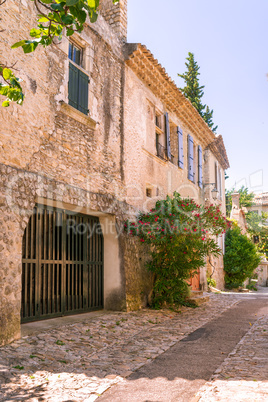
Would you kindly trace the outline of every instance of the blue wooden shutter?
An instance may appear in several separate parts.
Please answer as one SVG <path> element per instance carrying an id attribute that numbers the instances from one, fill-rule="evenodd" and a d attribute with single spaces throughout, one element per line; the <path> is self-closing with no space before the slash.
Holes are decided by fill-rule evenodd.
<path id="1" fill-rule="evenodd" d="M 200 145 L 198 147 L 198 185 L 201 189 L 203 185 L 203 168 L 202 153 L 202 149 Z"/>
<path id="2" fill-rule="evenodd" d="M 88 114 L 89 110 L 88 109 L 88 87 L 89 79 L 87 75 L 80 70 L 79 71 L 79 83 L 78 102 L 78 110 L 85 114 Z"/>
<path id="3" fill-rule="evenodd" d="M 184 161 L 183 144 L 183 133 L 181 128 L 177 127 L 178 139 L 178 166 L 183 169 L 184 167 Z"/>
<path id="4" fill-rule="evenodd" d="M 188 136 L 188 179 L 192 181 L 193 183 L 194 179 L 194 148 L 193 139 L 189 134 Z"/>
<path id="5" fill-rule="evenodd" d="M 68 94 L 69 104 L 75 108 L 78 109 L 78 103 L 79 83 L 79 69 L 75 67 L 72 63 L 69 63 L 69 75 L 68 90 Z"/>
<path id="6" fill-rule="evenodd" d="M 167 112 L 165 115 L 165 119 L 166 139 L 167 156 L 170 161 L 171 158 L 171 152 L 170 137 L 170 133 L 169 116 Z"/>

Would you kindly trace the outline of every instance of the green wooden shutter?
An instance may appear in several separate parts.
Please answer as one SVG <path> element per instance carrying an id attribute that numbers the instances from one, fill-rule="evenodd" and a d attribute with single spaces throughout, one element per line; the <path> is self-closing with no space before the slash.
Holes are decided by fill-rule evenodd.
<path id="1" fill-rule="evenodd" d="M 177 127 L 178 139 L 178 165 L 182 170 L 184 167 L 184 161 L 183 144 L 183 133 L 181 128 Z"/>
<path id="2" fill-rule="evenodd" d="M 69 63 L 69 75 L 68 90 L 68 94 L 69 104 L 75 108 L 78 109 L 78 103 L 79 83 L 79 69 L 75 67 L 72 63 Z"/>
<path id="3" fill-rule="evenodd" d="M 165 115 L 165 122 L 166 138 L 166 144 L 167 152 L 167 156 L 170 161 L 171 158 L 171 152 L 170 137 L 170 133 L 169 116 L 167 112 Z"/>
<path id="4" fill-rule="evenodd" d="M 193 182 L 194 180 L 194 154 L 193 143 L 193 139 L 190 134 L 189 136 L 188 134 L 188 179 Z"/>
<path id="5" fill-rule="evenodd" d="M 203 168 L 202 153 L 202 149 L 200 145 L 198 147 L 198 185 L 201 189 L 203 186 L 203 171 L 202 173 Z"/>
<path id="6" fill-rule="evenodd" d="M 89 111 L 88 108 L 88 87 L 89 79 L 87 75 L 80 70 L 79 71 L 79 83 L 78 102 L 78 110 L 87 115 Z"/>

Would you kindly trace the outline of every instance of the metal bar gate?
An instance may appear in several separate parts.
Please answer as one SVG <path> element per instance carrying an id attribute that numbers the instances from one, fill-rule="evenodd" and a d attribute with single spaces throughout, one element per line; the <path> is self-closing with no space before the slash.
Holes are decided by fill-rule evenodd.
<path id="1" fill-rule="evenodd" d="M 76 214 L 69 211 L 57 209 L 37 204 L 25 230 L 22 248 L 22 297 L 21 320 L 25 322 L 95 310 L 103 308 L 103 236 L 98 217 Z"/>

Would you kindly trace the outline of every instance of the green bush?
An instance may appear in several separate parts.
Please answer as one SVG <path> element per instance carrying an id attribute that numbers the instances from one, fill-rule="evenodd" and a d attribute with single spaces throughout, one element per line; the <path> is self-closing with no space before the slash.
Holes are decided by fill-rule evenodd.
<path id="1" fill-rule="evenodd" d="M 261 260 L 261 258 L 257 251 L 256 247 L 246 235 L 242 235 L 240 228 L 236 227 L 227 232 L 226 236 L 225 245 L 224 265 L 225 275 L 225 280 L 226 288 L 230 289 L 239 287 L 243 285 L 244 281 L 252 276 L 254 271 L 258 266 Z"/>
<path id="2" fill-rule="evenodd" d="M 216 280 L 212 278 L 209 276 L 207 279 L 207 281 L 208 287 L 212 287 L 216 288 Z"/>
<path id="3" fill-rule="evenodd" d="M 152 299 L 153 307 L 158 308 L 168 305 L 171 307 L 183 304 L 187 304 L 187 297 L 189 294 L 189 287 L 188 282 L 190 277 L 197 273 L 199 269 L 205 265 L 206 256 L 209 254 L 216 256 L 221 252 L 217 244 L 212 238 L 224 232 L 225 232 L 229 225 L 218 206 L 211 205 L 206 207 L 196 204 L 193 199 L 187 198 L 182 199 L 178 193 L 174 193 L 174 198 L 168 196 L 163 200 L 158 201 L 153 209 L 147 213 L 140 213 L 136 222 L 126 222 L 125 227 L 126 232 L 131 236 L 137 236 L 142 243 L 150 245 L 151 254 L 151 258 L 148 264 L 148 268 L 154 275 L 154 283 Z"/>

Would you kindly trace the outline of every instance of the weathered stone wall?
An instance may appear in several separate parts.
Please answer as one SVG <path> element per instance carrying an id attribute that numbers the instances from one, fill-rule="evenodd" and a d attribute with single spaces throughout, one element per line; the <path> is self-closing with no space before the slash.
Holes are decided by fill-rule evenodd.
<path id="1" fill-rule="evenodd" d="M 150 300 L 153 284 L 153 274 L 149 273 L 146 266 L 146 263 L 150 257 L 149 251 L 149 247 L 143 244 L 136 238 L 130 238 L 126 234 L 123 238 L 123 244 L 124 262 L 126 286 L 126 304 L 127 310 L 136 310 L 147 306 Z"/>
<path id="2" fill-rule="evenodd" d="M 211 276 L 216 282 L 216 287 L 221 290 L 223 290 L 225 285 L 224 278 L 225 273 L 224 270 L 223 255 L 219 257 L 210 257 L 210 261 L 207 265 L 207 275 Z M 223 168 L 219 165 L 221 169 L 222 196 L 218 195 L 217 200 L 213 200 L 211 192 L 215 186 L 213 185 L 206 185 L 204 189 L 205 202 L 207 206 L 211 204 L 218 205 L 221 211 L 224 215 L 226 214 L 225 197 L 225 181 L 224 172 Z M 205 159 L 203 182 L 206 183 L 216 183 L 215 172 L 215 164 L 217 160 L 215 156 L 211 150 L 206 149 L 204 153 L 204 161 Z M 225 236 L 223 235 L 218 237 L 217 241 L 219 246 L 223 254 L 224 252 L 225 248 L 224 244 L 225 240 Z"/>
<path id="3" fill-rule="evenodd" d="M 267 287 L 268 285 L 268 261 L 264 260 L 262 260 L 259 266 L 256 270 L 258 277 L 258 285 L 263 287 Z"/>
<path id="4" fill-rule="evenodd" d="M 128 207 L 109 194 L 93 193 L 74 186 L 30 172 L 26 172 L 0 164 L 0 192 L 1 196 L 0 203 L 1 219 L 0 224 L 1 228 L 0 237 L 0 259 L 1 263 L 0 276 L 0 345 L 19 337 L 20 333 L 21 276 L 21 250 L 24 231 L 35 204 L 41 200 L 53 200 L 55 206 L 62 208 L 70 205 L 77 212 L 100 215 L 108 211 L 110 216 L 115 216 L 118 233 L 119 250 L 121 251 L 119 278 L 115 277 L 117 272 L 113 272 L 115 283 L 121 283 L 118 287 L 105 295 L 105 304 L 107 308 L 127 309 L 125 287 L 124 258 L 129 259 L 130 263 L 128 269 L 132 270 L 131 258 L 138 258 L 138 252 L 131 250 L 131 241 L 129 249 L 128 240 L 121 233 L 123 223 L 127 216 Z M 105 265 L 110 265 L 108 260 Z M 109 233 L 103 233 L 105 237 Z"/>
<path id="5" fill-rule="evenodd" d="M 100 9 L 102 14 L 105 19 L 113 28 L 120 38 L 121 38 L 125 41 L 127 37 L 127 0 L 119 0 L 121 1 L 113 5 L 112 0 L 100 0 Z"/>
<path id="6" fill-rule="evenodd" d="M 128 207 L 124 202 L 124 143 L 122 102 L 124 61 L 122 55 L 121 40 L 114 30 L 101 15 L 94 25 L 87 25 L 80 36 L 75 35 L 72 39 L 83 48 L 84 58 L 82 66 L 89 76 L 89 117 L 83 115 L 68 105 L 68 41 L 65 37 L 60 45 L 37 49 L 34 53 L 25 56 L 21 49 L 11 51 L 10 47 L 14 42 L 27 37 L 30 29 L 35 26 L 35 15 L 32 2 L 11 0 L 1 7 L 1 28 L 5 30 L 5 34 L 1 36 L 1 61 L 10 65 L 17 61 L 18 74 L 23 80 L 25 99 L 23 107 L 14 104 L 7 108 L 0 108 L 1 127 L 0 132 L 0 162 L 1 166 L 0 189 L 1 225 L 0 243 L 0 345 L 9 342 L 20 336 L 20 326 L 22 237 L 29 218 L 37 201 L 41 199 L 43 203 L 55 202 L 60 208 L 63 203 L 80 212 L 91 214 L 93 210 L 97 215 L 105 213 L 120 227 L 128 215 Z M 131 262 L 135 254 L 127 245 L 127 239 L 122 240 L 119 232 L 118 243 L 119 256 L 118 261 L 119 266 L 114 272 L 114 287 L 110 286 L 111 291 L 105 295 L 105 308 L 126 309 L 126 298 L 124 260 L 130 254 L 128 269 L 135 270 Z M 109 279 L 111 285 L 111 273 Z"/>
<path id="7" fill-rule="evenodd" d="M 139 209 L 146 210 L 150 209 L 157 199 L 157 188 L 161 198 L 165 197 L 167 194 L 172 195 L 174 191 L 178 191 L 182 196 L 190 196 L 200 203 L 203 199 L 201 189 L 195 184 L 188 180 L 187 151 L 187 134 L 192 134 L 195 144 L 200 145 L 204 148 L 204 143 L 195 137 L 188 128 L 180 120 L 179 114 L 169 113 L 170 124 L 171 128 L 171 153 L 175 156 L 174 163 L 168 162 L 161 159 L 156 155 L 156 141 L 155 118 L 156 113 L 163 114 L 167 111 L 165 106 L 153 93 L 146 85 L 144 85 L 131 69 L 127 66 L 125 80 L 125 108 L 124 112 L 125 152 L 125 170 L 127 189 L 127 202 L 131 204 Z M 178 168 L 177 160 L 178 150 L 176 131 L 176 126 L 182 127 L 184 138 L 184 169 Z M 146 197 L 146 188 L 152 188 L 152 198 Z M 165 145 L 165 133 L 160 140 L 163 145 Z M 195 158 L 197 161 L 197 152 Z"/>

